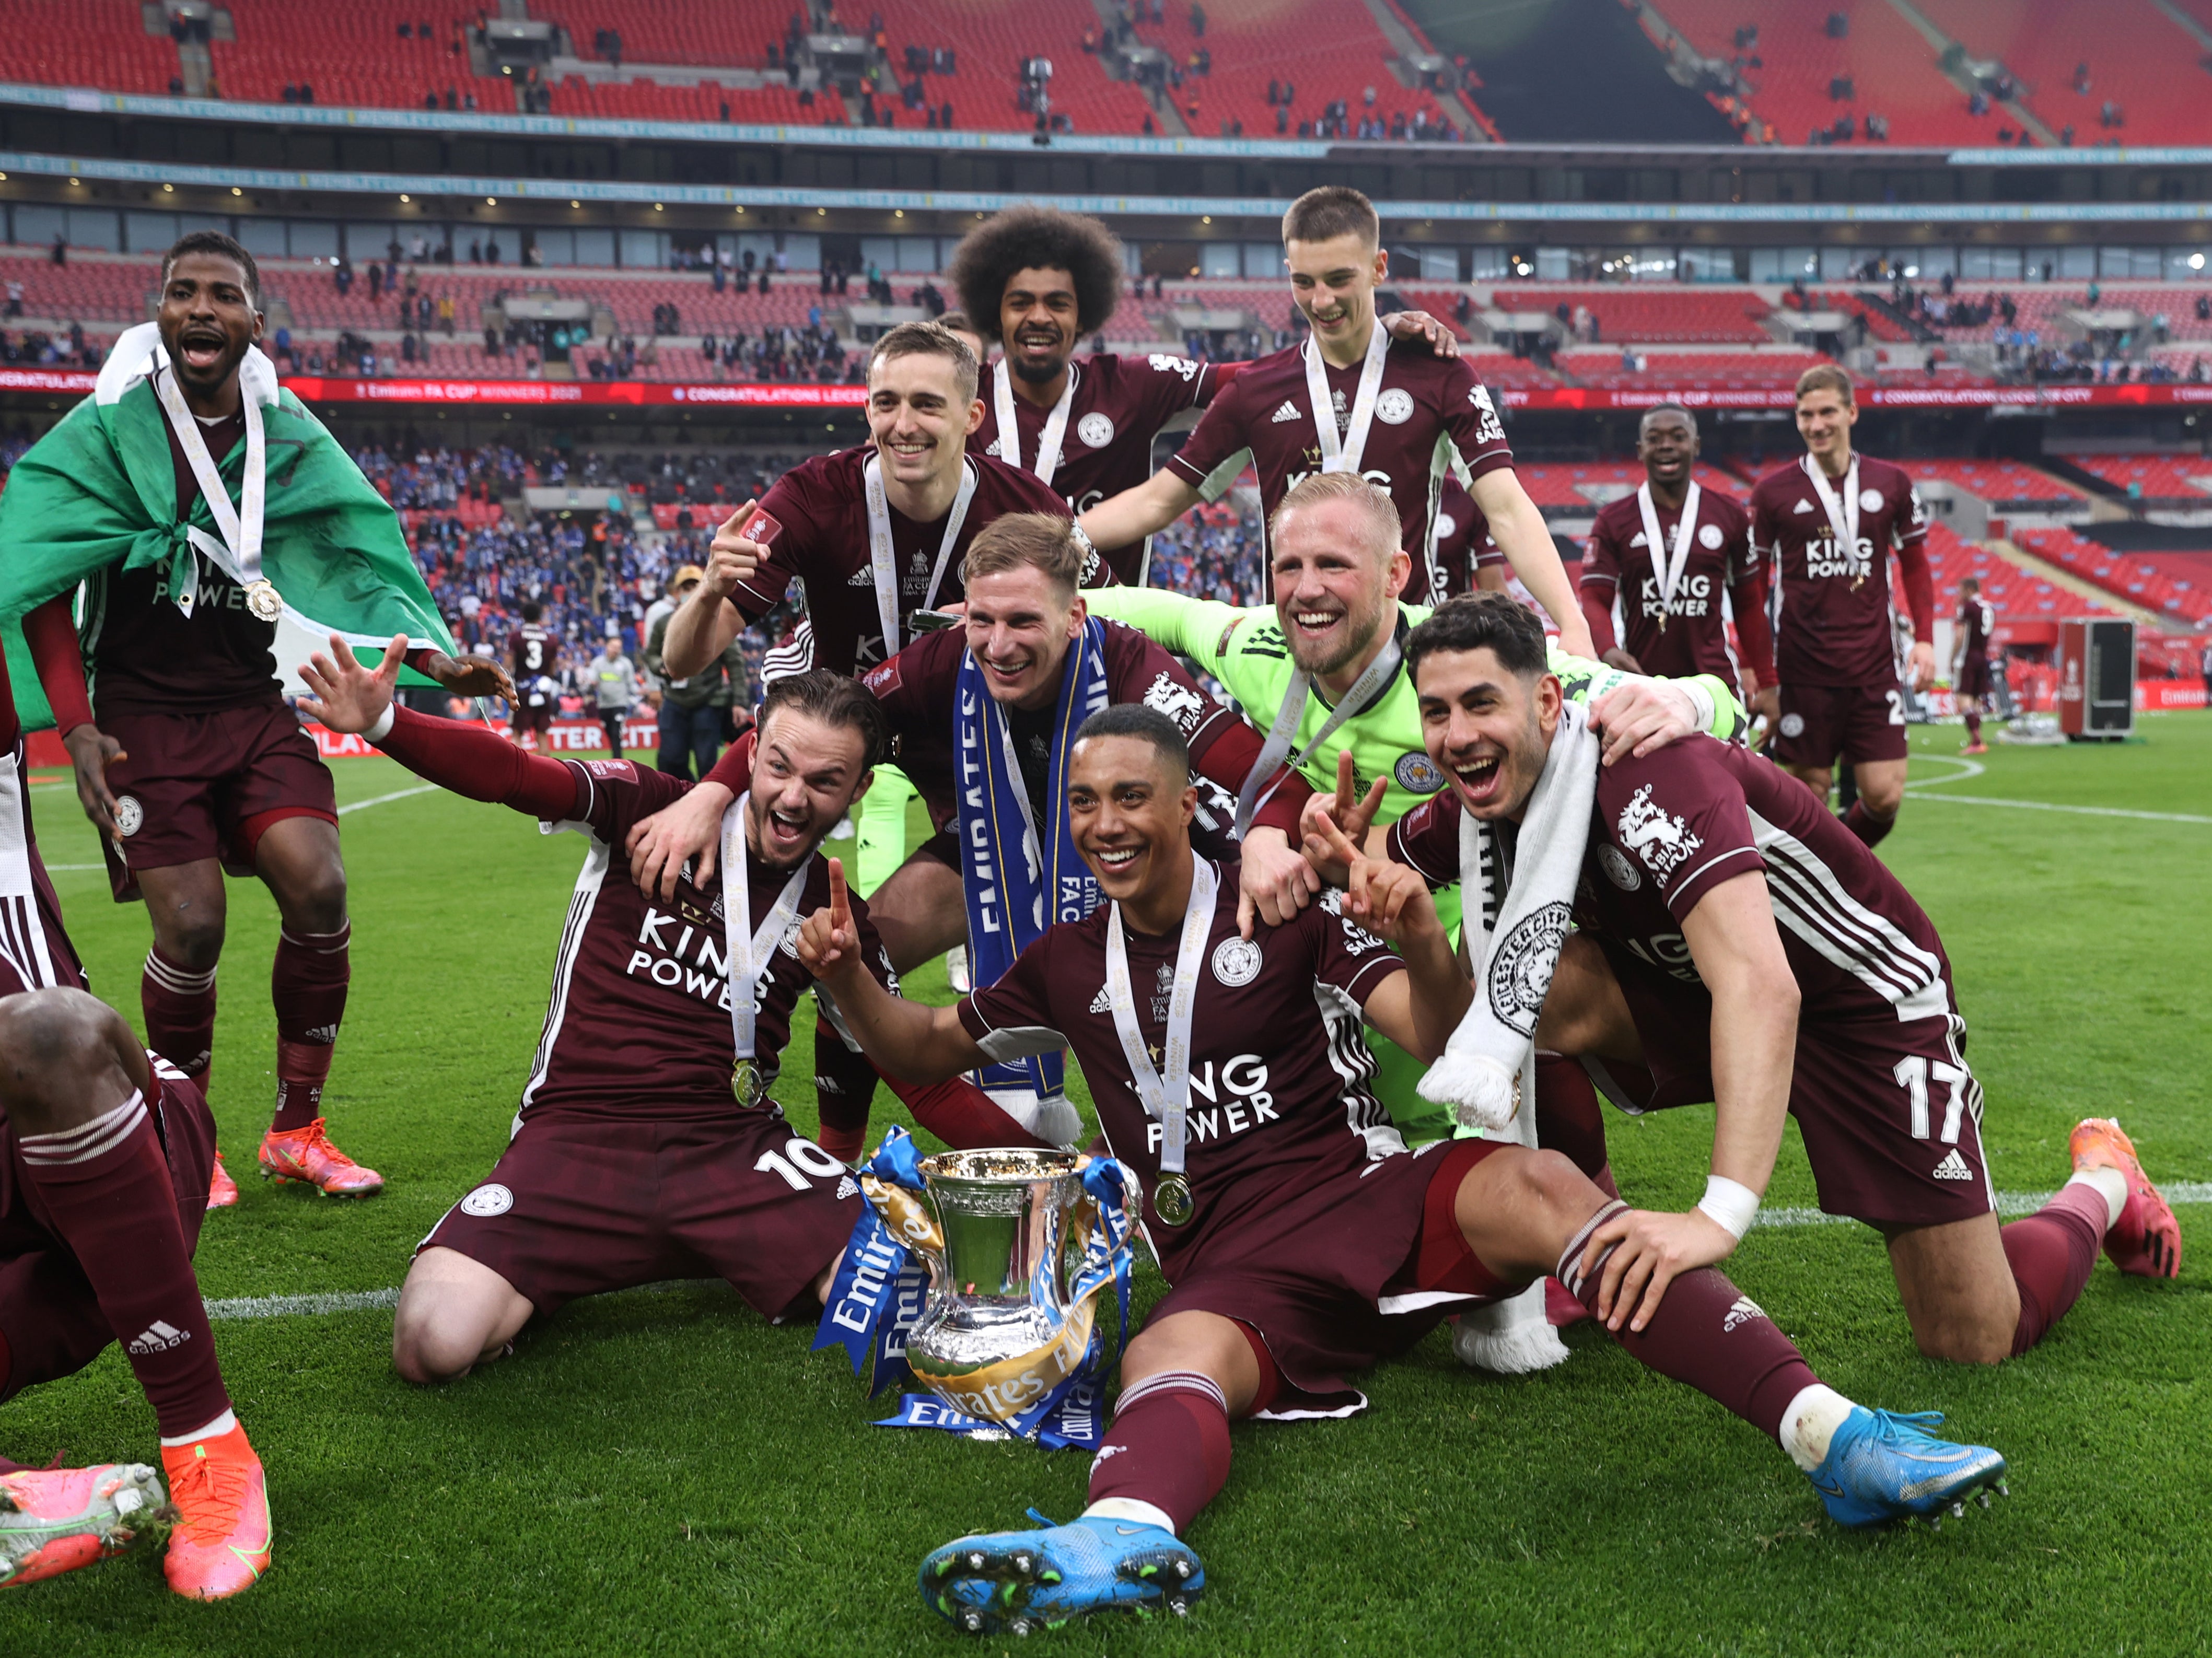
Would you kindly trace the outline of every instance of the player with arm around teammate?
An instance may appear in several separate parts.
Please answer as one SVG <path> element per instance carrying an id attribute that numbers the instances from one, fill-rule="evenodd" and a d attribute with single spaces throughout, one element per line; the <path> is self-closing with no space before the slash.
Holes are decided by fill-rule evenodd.
<path id="1" fill-rule="evenodd" d="M 1620 1210 L 1559 1154 L 1479 1139 L 1407 1151 L 1367 1086 L 1373 1065 L 1356 1032 L 1362 1018 L 1433 1057 L 1467 1009 L 1471 992 L 1420 880 L 1353 853 L 1341 915 L 1316 906 L 1243 936 L 1231 872 L 1194 854 L 1188 829 L 1197 804 L 1180 734 L 1158 711 L 1123 704 L 1091 716 L 1079 732 L 1068 797 L 1077 838 L 1110 901 L 1085 920 L 1054 926 L 993 987 L 944 1010 L 897 1002 L 868 981 L 857 931 L 838 907 L 810 916 L 800 933 L 801 957 L 836 993 L 857 1037 L 886 1070 L 928 1078 L 1064 1040 L 1082 1061 L 1109 1146 L 1139 1178 L 1146 1227 L 1171 1287 L 1128 1347 L 1115 1416 L 1091 1468 L 1089 1509 L 1067 1526 L 961 1538 L 927 1558 L 920 1585 L 933 1608 L 969 1633 L 1018 1631 L 1115 1606 L 1185 1607 L 1206 1582 L 1197 1555 L 1179 1537 L 1227 1479 L 1232 1417 L 1347 1415 L 1365 1406 L 1347 1376 L 1406 1351 L 1449 1311 L 1492 1300 L 1557 1270 L 1589 1301 L 1635 1297 L 1602 1236 Z M 1776 1433 L 1866 1523 L 1921 1507 L 1899 1489 L 1929 1469 L 1907 1467 L 1887 1419 L 1854 1408 L 1821 1385 L 1791 1344 L 1717 1272 L 1688 1272 L 1618 1333 L 1630 1352 Z M 1942 1499 L 2002 1473 L 1995 1453 L 1917 1441 L 1942 1461 Z M 1833 1401 L 1852 1426 L 1821 1431 Z"/>
<path id="2" fill-rule="evenodd" d="M 1929 1357 L 1987 1363 L 2027 1351 L 2078 1297 L 2101 1248 L 2124 1272 L 2169 1278 L 2179 1272 L 2181 1242 L 2176 1222 L 2115 1122 L 2089 1118 L 2073 1131 L 2073 1178 L 2042 1210 L 2001 1229 L 1981 1139 L 1982 1094 L 1963 1057 L 1965 1030 L 1942 944 L 1927 917 L 1873 853 L 1781 768 L 1740 747 L 1694 738 L 1600 772 L 1583 864 L 1580 904 L 1587 931 L 1566 941 L 1536 1029 L 1538 1045 L 1593 1060 L 1618 1100 L 1636 1111 L 1713 1100 L 1718 1109 L 1708 1196 L 1686 1215 L 1625 1214 L 1610 1225 L 1629 1264 L 1624 1291 L 1648 1272 L 1647 1307 L 1674 1272 L 1723 1259 L 1749 1224 L 1772 1170 L 1785 1114 L 1796 1117 L 1824 1210 L 1863 1220 L 1882 1232 L 1916 1342 Z M 1558 697 L 1532 617 L 1487 598 L 1449 604 L 1415 631 L 1407 646 L 1430 751 L 1452 785 L 1390 829 L 1388 853 L 1440 884 L 1458 876 L 1460 815 L 1510 823 L 1525 808 L 1549 748 Z"/>
<path id="3" fill-rule="evenodd" d="M 508 1147 L 489 1179 L 460 1199 L 417 1248 L 394 1319 L 394 1365 L 410 1382 L 445 1382 L 502 1355 L 526 1323 L 576 1298 L 672 1277 L 723 1276 L 761 1315 L 775 1319 L 817 1307 L 859 1210 L 844 1164 L 792 1129 L 769 1096 L 794 1003 L 812 980 L 792 950 L 799 915 L 829 901 L 818 844 L 866 788 L 884 736 L 875 703 L 854 681 L 817 669 L 776 682 L 763 704 L 750 790 L 726 815 L 718 878 L 679 879 L 670 900 L 632 884 L 614 860 L 629 825 L 690 786 L 629 762 L 532 758 L 487 732 L 415 714 L 392 701 L 392 670 L 369 672 L 337 641 L 302 671 L 315 715 L 334 730 L 359 732 L 426 779 L 590 837 L 555 970 L 552 999 Z M 1033 1143 L 970 1087 L 910 1096 L 923 1124 L 956 1145 Z M 855 914 L 856 947 L 888 993 L 896 982 L 862 905 Z"/>

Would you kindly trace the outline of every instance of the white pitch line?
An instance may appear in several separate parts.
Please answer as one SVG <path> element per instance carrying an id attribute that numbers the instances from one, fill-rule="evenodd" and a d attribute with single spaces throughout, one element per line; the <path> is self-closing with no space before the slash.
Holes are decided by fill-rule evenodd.
<path id="1" fill-rule="evenodd" d="M 2212 816 L 2208 816 L 2058 804 L 2036 801 L 1965 795 L 1923 793 L 1917 788 L 1907 788 L 1906 798 L 1937 802 L 2042 811 L 2065 814 L 2203 825 L 2212 825 Z"/>
<path id="2" fill-rule="evenodd" d="M 342 816 L 367 808 L 436 791 L 440 786 L 428 783 L 341 805 L 337 808 L 337 814 Z"/>
<path id="3" fill-rule="evenodd" d="M 210 1319 L 217 1321 L 318 1315 L 395 1308 L 400 1291 L 392 1288 L 380 1291 L 212 1299 L 204 1302 Z M 1761 1209 L 1753 1224 L 1781 1228 L 1860 1224 L 1853 1219 L 1802 1206 Z M 2212 1181 L 2182 1181 L 2160 1187 L 2170 1204 L 2212 1204 Z M 2053 1193 L 1998 1193 L 1998 1212 L 2011 1215 L 2031 1213 L 2048 1203 Z M 674 1280 L 637 1287 L 634 1292 L 664 1293 L 696 1280 Z"/>

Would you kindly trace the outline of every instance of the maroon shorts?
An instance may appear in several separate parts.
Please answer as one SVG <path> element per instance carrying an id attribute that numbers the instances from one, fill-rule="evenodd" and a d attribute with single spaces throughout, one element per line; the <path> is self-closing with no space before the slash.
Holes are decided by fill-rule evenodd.
<path id="1" fill-rule="evenodd" d="M 550 732 L 555 718 L 555 707 L 552 700 L 548 698 L 532 707 L 526 700 L 514 705 L 511 714 L 511 731 L 518 735 L 526 732 L 533 732 L 541 735 Z"/>
<path id="2" fill-rule="evenodd" d="M 1905 759 L 1909 751 L 1901 688 L 1893 681 L 1886 685 L 1839 687 L 1782 684 L 1779 689 L 1780 718 L 1767 752 L 1785 765 L 1832 768 L 1839 759 L 1846 764 Z"/>
<path id="3" fill-rule="evenodd" d="M 233 875 L 252 874 L 260 834 L 274 823 L 290 817 L 312 817 L 337 823 L 334 783 L 313 743 L 289 708 L 274 702 L 193 714 L 124 714 L 102 720 L 101 726 L 126 752 L 106 773 L 124 835 L 119 859 L 114 846 L 103 841 L 117 902 L 134 902 L 138 896 L 133 872 L 218 859 Z"/>
<path id="4" fill-rule="evenodd" d="M 487 1181 L 461 1199 L 419 1246 L 454 1249 L 498 1272 L 544 1316 L 575 1298 L 671 1279 L 716 1276 L 727 1279 L 755 1311 L 775 1319 L 805 1299 L 806 1316 L 813 1316 L 812 1284 L 848 1242 L 864 1202 L 843 1163 L 795 1133 L 778 1113 L 732 1109 L 727 1116 L 686 1121 L 610 1120 L 548 1115 L 526 1119 Z"/>
<path id="5" fill-rule="evenodd" d="M 1959 699 L 1987 700 L 1992 692 L 1992 665 L 1986 656 L 1970 655 L 1962 663 L 1954 694 Z"/>
<path id="6" fill-rule="evenodd" d="M 0 1336 L 4 1336 L 6 1373 L 0 1376 L 0 1399 L 29 1386 L 76 1374 L 118 1338 L 71 1250 L 50 1230 L 35 1192 L 24 1178 L 15 1130 L 0 1112 Z M 149 1054 L 155 1084 L 152 1116 L 171 1171 L 173 1191 L 187 1251 L 196 1248 L 206 1206 L 216 1140 L 215 1122 L 198 1087 L 169 1065 Z"/>
<path id="7" fill-rule="evenodd" d="M 1448 1315 L 1513 1291 L 1486 1269 L 1468 1248 L 1454 1218 L 1456 1193 L 1468 1171 L 1504 1145 L 1497 1141 L 1459 1139 L 1389 1157 L 1299 1201 L 1320 1213 L 1319 1222 L 1274 1237 L 1273 1248 L 1247 1251 L 1224 1260 L 1201 1260 L 1154 1305 L 1148 1324 L 1182 1311 L 1207 1311 L 1231 1319 L 1257 1336 L 1279 1378 L 1263 1378 L 1261 1415 L 1277 1419 L 1348 1415 L 1364 1407 L 1364 1400 L 1345 1377 L 1407 1351 Z M 1339 1247 L 1346 1236 L 1389 1240 L 1403 1257 L 1380 1284 L 1361 1282 L 1358 1269 L 1346 1270 L 1347 1251 Z"/>
<path id="8" fill-rule="evenodd" d="M 1789 1108 L 1799 1125 L 1822 1210 L 1880 1226 L 1921 1226 L 1966 1220 L 1994 1211 L 1994 1194 L 1979 1134 L 1983 1096 L 1964 1059 L 1965 1024 L 1954 1011 L 1908 1019 L 1873 1017 L 1830 1022 L 1800 1019 Z M 1607 1092 L 1633 1108 L 1651 1109 L 1711 1101 L 1709 1004 L 1701 993 L 1674 995 L 1607 949 L 1644 1048 L 1648 1076 L 1622 1090 L 1623 1070 L 1613 1069 Z"/>
<path id="9" fill-rule="evenodd" d="M 88 987 L 86 976 L 64 929 L 57 897 L 37 849 L 25 785 L 21 742 L 12 755 L 0 758 L 0 997 L 47 987 Z"/>

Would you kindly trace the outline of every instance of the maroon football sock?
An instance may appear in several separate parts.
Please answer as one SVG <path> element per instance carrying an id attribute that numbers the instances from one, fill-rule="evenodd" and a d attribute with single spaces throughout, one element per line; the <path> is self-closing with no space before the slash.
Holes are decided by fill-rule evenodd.
<path id="1" fill-rule="evenodd" d="M 826 1018 L 817 1017 L 815 1037 L 815 1072 L 819 1121 L 817 1139 L 824 1150 L 849 1163 L 862 1156 L 878 1074 L 867 1057 L 849 1048 Z"/>
<path id="2" fill-rule="evenodd" d="M 149 1048 L 197 1082 L 209 1068 L 216 1008 L 216 969 L 197 973 L 169 959 L 156 944 L 148 953 L 142 976 L 142 1005 Z"/>
<path id="3" fill-rule="evenodd" d="M 2020 1294 L 2020 1314 L 2011 1351 L 2015 1357 L 2038 1343 L 2075 1303 L 2091 1274 L 2106 1230 L 2108 1207 L 2103 1193 L 2089 1185 L 2068 1184 L 2037 1212 L 2002 1228 L 2000 1236 Z"/>
<path id="4" fill-rule="evenodd" d="M 1091 1470 L 1088 1497 L 1091 1503 L 1113 1497 L 1140 1501 L 1167 1512 L 1179 1533 L 1222 1489 L 1230 1469 L 1231 1444 L 1224 1396 L 1218 1383 L 1200 1373 L 1176 1371 L 1157 1374 L 1123 1391 Z"/>
<path id="5" fill-rule="evenodd" d="M 1968 711 L 1963 717 L 1971 744 L 1978 744 L 1981 739 L 1982 716 L 1977 712 Z"/>
<path id="6" fill-rule="evenodd" d="M 321 1112 L 322 1097 L 349 993 L 350 920 L 329 933 L 297 932 L 283 927 L 272 968 L 272 997 L 278 1032 L 276 1101 L 271 1130 L 285 1132 L 307 1127 Z"/>
<path id="7" fill-rule="evenodd" d="M 74 1255 L 154 1410 L 161 1436 L 174 1436 L 197 1431 L 229 1408 L 208 1321 L 184 1237 L 168 1166 L 144 1098 L 136 1091 L 123 1103 L 76 1128 L 19 1138 L 20 1166 L 39 1217 Z"/>
<path id="8" fill-rule="evenodd" d="M 1020 1147 L 1049 1149 L 1049 1143 L 1030 1133 L 980 1088 L 963 1076 L 933 1084 L 912 1084 L 894 1078 L 884 1079 L 912 1114 L 917 1123 L 956 1151 L 987 1147 Z"/>
<path id="9" fill-rule="evenodd" d="M 1597 1091 L 1579 1061 L 1555 1054 L 1540 1052 L 1535 1058 L 1536 1086 L 1535 1118 L 1538 1146 L 1563 1152 L 1586 1175 L 1596 1180 L 1607 1165 L 1604 1124 Z"/>
<path id="10" fill-rule="evenodd" d="M 1894 825 L 1895 816 L 1881 817 L 1869 811 L 1863 798 L 1853 802 L 1843 817 L 1844 825 L 1870 847 L 1876 846 L 1886 837 Z"/>
<path id="11" fill-rule="evenodd" d="M 1674 1278 L 1650 1323 L 1641 1333 L 1631 1333 L 1626 1323 L 1613 1337 L 1632 1357 L 1660 1373 L 1693 1387 L 1778 1441 L 1784 1412 L 1799 1392 L 1820 1382 L 1791 1341 L 1726 1277 L 1713 1268 L 1703 1268 Z M 1556 1274 L 1594 1315 L 1609 1248 L 1601 1253 L 1587 1275 L 1581 1258 L 1589 1236 L 1627 1207 L 1616 1199 L 1601 1206 L 1577 1234 L 1560 1257 Z"/>

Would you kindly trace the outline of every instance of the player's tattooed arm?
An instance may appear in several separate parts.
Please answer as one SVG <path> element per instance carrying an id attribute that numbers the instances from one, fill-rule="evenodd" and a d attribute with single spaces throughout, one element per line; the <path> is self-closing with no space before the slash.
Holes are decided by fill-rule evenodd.
<path id="1" fill-rule="evenodd" d="M 851 1035 L 881 1071 L 911 1083 L 936 1083 L 987 1062 L 983 1051 L 962 1025 L 957 1008 L 932 1008 L 894 995 L 866 969 L 840 859 L 828 859 L 830 904 L 804 920 L 795 944 L 801 964 L 829 991 Z"/>
<path id="2" fill-rule="evenodd" d="M 1674 1277 L 1727 1258 L 1771 1176 L 1788 1108 L 1799 1001 L 1797 988 L 1780 940 L 1763 874 L 1750 871 L 1711 887 L 1682 920 L 1683 938 L 1712 998 L 1711 1045 L 1717 1114 L 1710 1195 L 1684 1214 L 1634 1211 L 1618 1216 L 1592 1236 L 1585 1254 L 1585 1269 L 1612 1242 L 1620 1242 L 1601 1277 L 1596 1313 L 1611 1330 L 1645 1328 Z M 1734 1228 L 1714 1217 L 1714 1189 L 1735 1189 L 1746 1208 Z"/>
<path id="3" fill-rule="evenodd" d="M 1462 348 L 1459 337 L 1448 325 L 1422 310 L 1392 312 L 1379 318 L 1382 325 L 1394 340 L 1425 340 L 1436 356 L 1447 358 L 1459 356 Z"/>

